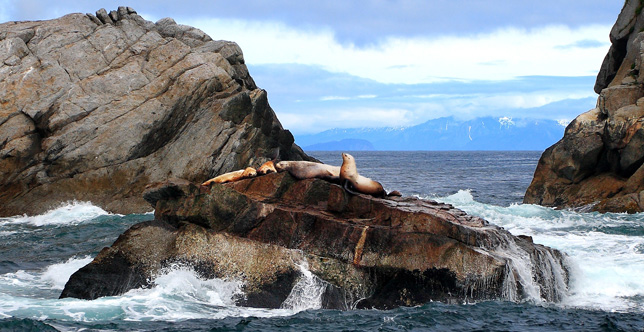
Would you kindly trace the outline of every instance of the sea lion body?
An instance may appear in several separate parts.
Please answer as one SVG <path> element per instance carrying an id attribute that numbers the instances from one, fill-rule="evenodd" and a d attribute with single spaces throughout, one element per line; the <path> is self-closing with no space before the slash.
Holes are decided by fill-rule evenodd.
<path id="1" fill-rule="evenodd" d="M 378 182 L 363 176 L 358 173 L 354 157 L 344 152 L 342 155 L 343 159 L 343 163 L 340 169 L 340 179 L 344 184 L 346 190 L 348 184 L 351 188 L 348 190 L 354 190 L 359 193 L 366 194 L 378 197 L 385 197 L 387 194 L 382 185 Z"/>
<path id="2" fill-rule="evenodd" d="M 278 171 L 276 170 L 275 166 L 275 162 L 272 160 L 263 164 L 258 168 L 257 169 L 257 174 L 261 175 L 265 175 L 270 173 L 274 173 Z"/>
<path id="3" fill-rule="evenodd" d="M 247 167 L 246 169 L 240 170 L 235 171 L 223 174 L 209 180 L 201 184 L 206 187 L 212 183 L 221 183 L 232 182 L 247 178 L 254 177 L 257 175 L 257 171 L 251 167 Z"/>
<path id="4" fill-rule="evenodd" d="M 293 176 L 299 180 L 314 178 L 319 178 L 335 182 L 339 181 L 340 173 L 340 167 L 320 163 L 305 161 L 281 161 L 274 165 L 278 172 L 287 171 Z"/>

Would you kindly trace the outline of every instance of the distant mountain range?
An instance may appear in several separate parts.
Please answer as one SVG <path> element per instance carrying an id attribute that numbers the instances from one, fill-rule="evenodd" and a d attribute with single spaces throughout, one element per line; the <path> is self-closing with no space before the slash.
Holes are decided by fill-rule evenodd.
<path id="1" fill-rule="evenodd" d="M 497 118 L 487 117 L 464 121 L 457 120 L 451 116 L 428 121 L 415 126 L 403 127 L 334 129 L 315 134 L 296 136 L 296 143 L 308 151 L 323 150 L 327 151 L 344 150 L 348 151 L 365 150 L 432 150 L 437 151 L 460 150 L 544 150 L 562 138 L 567 123 L 559 121 L 540 119 L 514 119 L 506 117 Z"/>

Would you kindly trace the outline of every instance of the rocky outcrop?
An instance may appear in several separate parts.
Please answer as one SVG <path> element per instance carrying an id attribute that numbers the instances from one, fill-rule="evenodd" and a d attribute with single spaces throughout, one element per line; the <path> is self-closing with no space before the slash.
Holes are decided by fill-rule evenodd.
<path id="1" fill-rule="evenodd" d="M 644 72 L 643 68 L 644 54 L 644 2 L 637 0 L 627 0 L 610 34 L 612 45 L 603 63 L 596 82 L 595 90 L 599 95 L 596 108 L 579 116 L 567 127 L 563 138 L 543 153 L 536 169 L 534 178 L 525 195 L 524 202 L 549 206 L 573 208 L 587 206 L 602 212 L 644 212 Z"/>
<path id="2" fill-rule="evenodd" d="M 0 24 L 0 216 L 39 213 L 66 200 L 90 201 L 110 211 L 121 213 L 149 211 L 151 207 L 139 196 L 146 184 L 172 177 L 201 181 L 223 172 L 261 164 L 279 150 L 281 159 L 299 159 L 308 158 L 293 142 L 293 136 L 282 127 L 268 103 L 266 91 L 257 88 L 246 67 L 241 49 L 233 42 L 213 40 L 200 30 L 179 24 L 168 18 L 153 23 L 142 19 L 132 8 L 121 7 L 116 11 L 99 10 L 96 14 L 71 14 L 55 20 L 32 22 L 12 22 Z"/>
<path id="3" fill-rule="evenodd" d="M 557 301 L 566 293 L 568 273 L 561 252 L 533 243 L 530 237 L 516 237 L 478 217 L 470 216 L 450 205 L 410 197 L 385 199 L 347 193 L 341 186 L 318 179 L 297 180 L 285 171 L 210 187 L 198 186 L 186 180 L 170 180 L 149 187 L 143 196 L 155 209 L 155 220 L 135 225 L 127 231 L 109 248 L 104 248 L 93 261 L 72 275 L 60 297 L 92 298 L 121 294 L 129 289 L 149 285 L 159 273 L 176 264 L 189 265 L 204 278 L 220 278 L 242 282 L 245 295 L 236 300 L 239 305 L 274 308 L 284 306 L 303 283 L 313 287 L 322 308 L 387 308 L 422 304 L 432 300 L 459 301 L 494 299 L 520 300 L 526 298 Z"/>

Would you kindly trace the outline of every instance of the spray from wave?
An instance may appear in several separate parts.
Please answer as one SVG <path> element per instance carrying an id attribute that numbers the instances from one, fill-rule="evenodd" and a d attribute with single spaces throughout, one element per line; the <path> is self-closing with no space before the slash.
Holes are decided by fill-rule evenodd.
<path id="1" fill-rule="evenodd" d="M 327 286 L 326 282 L 317 277 L 309 270 L 307 261 L 303 261 L 297 265 L 300 270 L 300 277 L 299 279 L 282 305 L 282 308 L 293 310 L 295 312 L 311 309 L 320 309 L 322 306 L 322 298 Z"/>
<path id="2" fill-rule="evenodd" d="M 640 276 L 644 275 L 644 214 L 614 214 L 584 213 L 568 210 L 560 210 L 528 204 L 516 204 L 506 207 L 495 206 L 476 202 L 470 191 L 462 190 L 455 194 L 442 198 L 432 198 L 443 202 L 452 204 L 470 214 L 481 217 L 492 223 L 503 227 L 514 235 L 527 235 L 533 237 L 534 242 L 558 249 L 567 254 L 571 270 L 570 295 L 562 299 L 563 306 L 579 307 L 612 311 L 644 311 L 644 279 Z"/>
<path id="3" fill-rule="evenodd" d="M 100 216 L 107 215 L 112 215 L 99 207 L 95 206 L 89 202 L 83 202 L 73 201 L 62 204 L 59 206 L 40 215 L 32 216 L 28 216 L 26 215 L 7 218 L 0 218 L 0 224 L 29 224 L 35 226 L 58 225 L 74 225 L 93 220 Z"/>

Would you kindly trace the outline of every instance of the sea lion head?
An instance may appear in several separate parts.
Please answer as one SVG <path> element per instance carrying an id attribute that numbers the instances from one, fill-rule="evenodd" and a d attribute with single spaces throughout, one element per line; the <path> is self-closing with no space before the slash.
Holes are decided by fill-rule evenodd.
<path id="1" fill-rule="evenodd" d="M 242 174 L 242 178 L 247 178 L 254 177 L 257 175 L 257 171 L 253 168 L 251 167 L 247 167 Z"/>
<path id="2" fill-rule="evenodd" d="M 288 168 L 290 164 L 290 162 L 286 161 L 281 161 L 279 162 L 274 164 L 276 171 L 281 172 L 288 170 Z"/>
<path id="3" fill-rule="evenodd" d="M 347 153 L 342 153 L 343 163 L 347 162 L 355 164 L 355 160 L 353 156 Z"/>
<path id="4" fill-rule="evenodd" d="M 342 153 L 343 161 L 340 172 L 340 178 L 343 179 L 353 179 L 358 176 L 355 160 L 353 156 L 347 153 Z"/>

